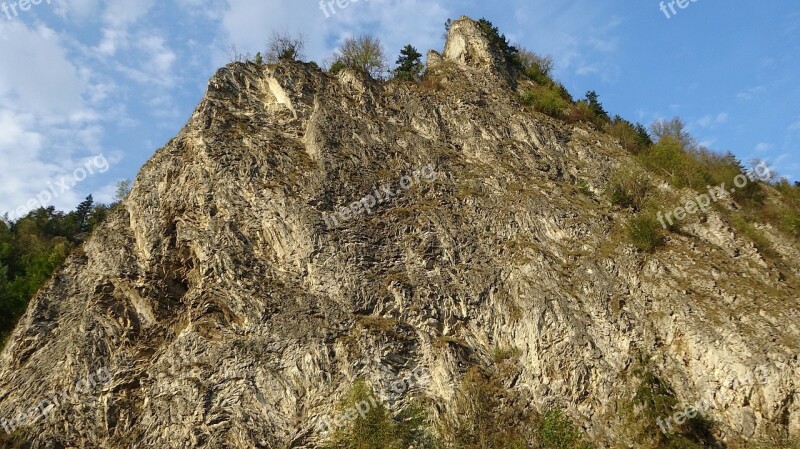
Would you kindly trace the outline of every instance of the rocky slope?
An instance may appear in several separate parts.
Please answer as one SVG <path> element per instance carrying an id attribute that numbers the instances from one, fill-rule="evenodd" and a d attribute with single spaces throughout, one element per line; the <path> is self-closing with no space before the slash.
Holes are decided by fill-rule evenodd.
<path id="1" fill-rule="evenodd" d="M 627 213 L 615 210 L 602 193 L 612 173 L 630 157 L 610 136 L 526 111 L 519 104 L 514 77 L 471 19 L 462 19 L 453 24 L 444 53 L 429 54 L 430 83 L 375 82 L 347 69 L 333 77 L 308 64 L 286 62 L 272 66 L 236 63 L 222 69 L 210 80 L 207 94 L 183 130 L 143 167 L 129 197 L 35 298 L 0 360 L 0 418 L 13 418 L 57 394 L 45 417 L 20 427 L 38 448 L 249 448 L 316 447 L 321 438 L 317 419 L 335 414 L 334 405 L 356 378 L 366 379 L 377 391 L 388 392 L 399 378 L 412 386 L 406 396 L 428 396 L 444 414 L 467 367 L 489 363 L 497 349 L 518 348 L 518 376 L 509 387 L 540 411 L 554 404 L 565 408 L 603 448 L 623 442 L 619 401 L 630 393 L 630 372 L 640 354 L 652 356 L 653 369 L 672 385 L 681 401 L 689 404 L 711 394 L 718 402 L 708 413 L 717 423 L 717 437 L 732 446 L 782 427 L 800 435 L 798 248 L 768 227 L 781 261 L 770 260 L 711 211 L 706 222 L 691 222 L 654 255 L 642 254 L 620 237 Z M 735 380 L 767 372 L 765 381 L 745 385 Z"/>

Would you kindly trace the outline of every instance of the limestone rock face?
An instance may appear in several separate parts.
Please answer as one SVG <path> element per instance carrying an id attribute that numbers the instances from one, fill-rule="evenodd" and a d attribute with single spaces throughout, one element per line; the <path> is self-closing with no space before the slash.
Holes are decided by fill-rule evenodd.
<path id="1" fill-rule="evenodd" d="M 444 60 L 453 62 L 462 67 L 478 68 L 487 73 L 493 73 L 509 81 L 514 81 L 514 69 L 509 65 L 501 51 L 486 38 L 478 23 L 466 17 L 462 17 L 452 23 L 448 33 L 444 51 Z M 429 56 L 428 66 L 435 67 L 437 61 L 431 61 Z"/>
<path id="2" fill-rule="evenodd" d="M 618 402 L 630 394 L 629 373 L 639 354 L 651 355 L 654 368 L 686 404 L 712 396 L 717 402 L 708 410 L 721 440 L 732 443 L 782 428 L 800 434 L 798 292 L 800 267 L 797 246 L 766 226 L 778 254 L 768 259 L 711 211 L 704 222 L 691 221 L 654 255 L 639 253 L 623 239 L 626 213 L 615 210 L 602 193 L 611 174 L 630 157 L 610 136 L 525 111 L 512 88 L 497 80 L 497 56 L 469 18 L 454 22 L 444 53 L 430 69 L 437 82 L 428 85 L 376 82 L 349 70 L 332 77 L 307 64 L 287 62 L 272 66 L 236 63 L 219 70 L 186 127 L 142 168 L 129 197 L 37 295 L 0 358 L 0 417 L 10 419 L 57 395 L 63 399 L 42 408 L 48 415 L 22 427 L 37 448 L 313 448 L 322 440 L 317 420 L 335 415 L 334 405 L 356 378 L 366 379 L 378 392 L 392 391 L 392 382 L 405 381 L 411 388 L 396 403 L 424 394 L 445 414 L 468 367 L 490 363 L 497 348 L 519 349 L 518 377 L 508 386 L 540 410 L 559 404 L 604 447 L 620 442 Z M 753 373 L 766 382 L 738 383 Z"/>

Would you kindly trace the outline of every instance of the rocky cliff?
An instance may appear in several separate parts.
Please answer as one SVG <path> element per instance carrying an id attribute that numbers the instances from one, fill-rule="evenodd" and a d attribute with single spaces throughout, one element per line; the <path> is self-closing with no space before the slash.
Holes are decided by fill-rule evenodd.
<path id="1" fill-rule="evenodd" d="M 582 125 L 567 124 L 526 110 L 519 104 L 518 81 L 472 20 L 454 22 L 444 52 L 429 54 L 429 83 L 380 82 L 348 69 L 331 76 L 310 63 L 286 62 L 271 66 L 237 62 L 219 70 L 186 127 L 142 168 L 129 197 L 36 296 L 0 359 L 0 414 L 19 428 L 37 448 L 243 448 L 316 447 L 322 439 L 320 420 L 336 415 L 335 405 L 355 379 L 364 379 L 378 392 L 390 392 L 399 380 L 408 386 L 395 405 L 414 397 L 428 397 L 439 420 L 451 413 L 458 385 L 469 366 L 490 365 L 498 351 L 514 347 L 516 375 L 506 386 L 534 409 L 562 406 L 601 448 L 626 444 L 621 404 L 633 387 L 632 372 L 642 354 L 683 404 L 711 397 L 716 439 L 733 447 L 777 429 L 800 435 L 799 251 L 794 242 L 763 226 L 779 254 L 769 259 L 710 210 L 705 220 L 691 220 L 655 254 L 641 253 L 620 236 L 627 212 L 614 208 L 603 193 L 612 173 L 632 159 L 613 138 Z"/>

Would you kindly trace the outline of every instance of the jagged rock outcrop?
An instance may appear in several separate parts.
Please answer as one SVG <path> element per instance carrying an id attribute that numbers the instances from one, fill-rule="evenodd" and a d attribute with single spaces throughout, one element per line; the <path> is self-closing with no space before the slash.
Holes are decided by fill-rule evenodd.
<path id="1" fill-rule="evenodd" d="M 510 387 L 538 409 L 561 405 L 604 447 L 619 441 L 618 401 L 629 392 L 628 375 L 639 354 L 652 355 L 655 368 L 687 404 L 709 393 L 719 400 L 709 413 L 717 422 L 718 438 L 731 444 L 780 427 L 800 433 L 798 248 L 769 228 L 781 261 L 768 260 L 710 210 L 706 222 L 691 222 L 654 255 L 641 254 L 621 238 L 624 217 L 600 194 L 612 174 L 630 156 L 606 135 L 525 111 L 504 79 L 509 74 L 472 20 L 454 22 L 444 53 L 431 59 L 432 84 L 381 83 L 349 70 L 332 77 L 307 64 L 287 62 L 272 66 L 236 63 L 220 70 L 210 81 L 207 94 L 183 130 L 142 168 L 129 197 L 35 298 L 0 359 L 0 417 L 12 418 L 60 392 L 70 393 L 48 409 L 48 416 L 23 428 L 37 448 L 243 448 L 317 447 L 319 418 L 333 415 L 336 401 L 356 378 L 366 379 L 380 391 L 389 391 L 393 380 L 414 378 L 409 396 L 426 395 L 445 413 L 466 368 L 488 363 L 497 348 L 519 348 L 519 376 Z M 767 370 L 769 381 L 745 387 L 731 383 L 757 369 Z"/>

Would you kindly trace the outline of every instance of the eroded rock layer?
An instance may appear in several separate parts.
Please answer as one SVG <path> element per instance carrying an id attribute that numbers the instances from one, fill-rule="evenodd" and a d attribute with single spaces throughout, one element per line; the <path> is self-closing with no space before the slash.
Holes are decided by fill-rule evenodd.
<path id="1" fill-rule="evenodd" d="M 630 392 L 629 373 L 639 354 L 647 354 L 681 400 L 689 404 L 709 394 L 719 400 L 710 413 L 721 441 L 753 438 L 777 427 L 800 433 L 798 349 L 798 250 L 767 226 L 781 263 L 768 260 L 710 210 L 705 222 L 690 222 L 654 255 L 638 253 L 623 237 L 624 212 L 616 211 L 602 193 L 612 173 L 631 158 L 610 136 L 528 112 L 519 104 L 514 78 L 471 20 L 454 23 L 444 54 L 430 54 L 431 83 L 375 82 L 347 69 L 332 77 L 312 65 L 288 62 L 277 65 L 231 64 L 212 77 L 206 95 L 184 129 L 142 168 L 129 197 L 35 298 L 0 360 L 0 417 L 11 418 L 62 391 L 71 395 L 26 428 L 36 447 L 260 448 L 315 447 L 319 440 L 317 418 L 334 415 L 334 405 L 355 379 L 364 378 L 378 389 L 389 390 L 391 379 L 416 379 L 407 395 L 428 397 L 445 413 L 467 367 L 490 363 L 497 348 L 519 349 L 518 376 L 510 387 L 539 410 L 560 405 L 603 447 L 617 441 L 618 401 Z M 731 382 L 758 368 L 769 371 L 769 381 L 744 388 Z M 92 377 L 95 384 L 76 393 L 75 382 Z M 110 379 L 98 379 L 105 368 Z"/>

